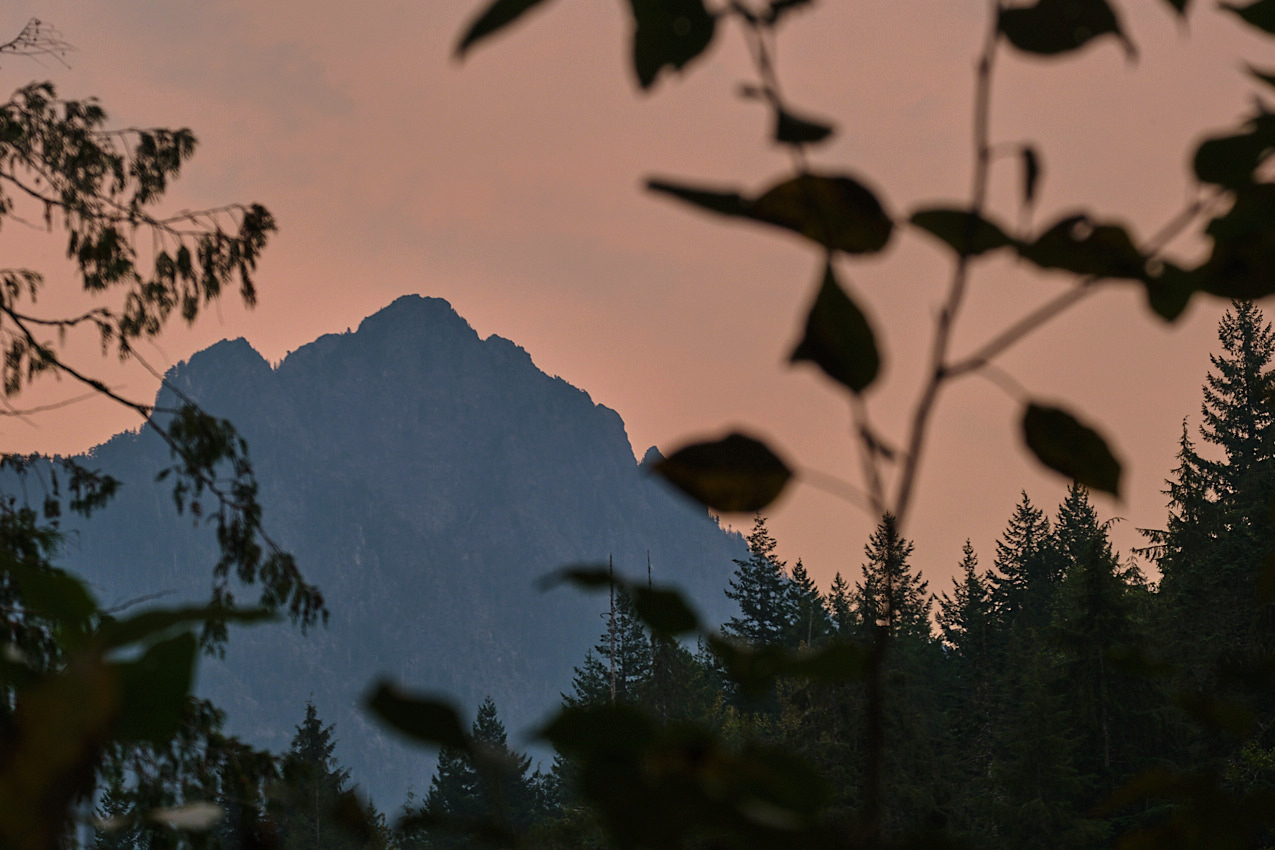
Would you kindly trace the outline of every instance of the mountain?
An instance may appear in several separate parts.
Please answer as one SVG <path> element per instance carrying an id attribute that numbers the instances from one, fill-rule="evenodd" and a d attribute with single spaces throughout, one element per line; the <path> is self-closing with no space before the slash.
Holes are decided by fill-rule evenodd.
<path id="1" fill-rule="evenodd" d="M 304 635 L 285 624 L 233 630 L 224 662 L 206 660 L 198 689 L 228 710 L 230 730 L 277 751 L 285 749 L 310 697 L 325 723 L 336 722 L 337 756 L 382 808 L 395 809 L 411 784 L 420 794 L 428 787 L 432 758 L 382 734 L 357 706 L 375 676 L 390 675 L 408 688 L 445 693 L 469 714 L 490 693 L 511 730 L 528 729 L 555 705 L 602 628 L 606 599 L 565 588 L 538 592 L 536 580 L 566 563 L 615 561 L 618 572 L 645 577 L 648 553 L 656 580 L 681 585 L 713 623 L 730 616 L 723 590 L 745 543 L 640 469 L 618 413 L 592 402 L 587 393 L 540 371 L 524 349 L 496 335 L 483 340 L 444 300 L 406 295 L 362 322 L 357 331 L 324 336 L 271 367 L 244 339 L 217 343 L 169 371 L 157 407 L 175 406 L 174 390 L 233 422 L 249 443 L 269 531 L 327 596 L 331 622 Z M 175 513 L 170 489 L 152 479 L 168 460 L 167 449 L 153 434 L 121 433 L 81 459 L 126 483 L 110 507 L 73 530 L 64 565 L 88 577 L 108 604 L 163 590 L 167 601 L 207 598 L 215 552 L 211 527 Z"/>

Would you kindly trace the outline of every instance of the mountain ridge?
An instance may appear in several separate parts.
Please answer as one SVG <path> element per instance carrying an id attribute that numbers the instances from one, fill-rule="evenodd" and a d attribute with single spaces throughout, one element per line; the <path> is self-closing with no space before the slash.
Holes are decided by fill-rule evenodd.
<path id="1" fill-rule="evenodd" d="M 270 532 L 326 594 L 333 622 L 305 637 L 281 626 L 234 632 L 225 661 L 204 664 L 199 689 L 227 707 L 231 730 L 277 750 L 285 749 L 311 687 L 321 718 L 337 724 L 338 756 L 384 808 L 398 804 L 409 783 L 422 790 L 430 779 L 420 756 L 387 739 L 356 706 L 376 675 L 393 677 L 406 687 L 450 693 L 469 711 L 490 693 L 512 730 L 525 729 L 551 710 L 601 629 L 602 600 L 565 589 L 535 594 L 534 581 L 565 563 L 616 561 L 619 572 L 644 579 L 649 552 L 657 580 L 680 584 L 713 622 L 730 615 L 722 592 L 744 541 L 642 470 L 618 412 L 593 401 L 587 392 L 538 369 L 528 351 L 495 333 L 483 339 L 442 299 L 404 296 L 361 322 L 357 330 L 321 336 L 271 365 L 243 339 L 221 341 L 172 368 L 156 407 L 172 407 L 182 394 L 235 424 L 249 444 Z M 149 479 L 166 463 L 167 449 L 154 434 L 125 432 L 89 452 L 90 461 L 127 482 L 111 507 L 77 530 L 66 564 L 123 597 L 160 588 L 192 600 L 206 595 L 214 552 L 209 529 L 174 520 L 171 495 Z"/>

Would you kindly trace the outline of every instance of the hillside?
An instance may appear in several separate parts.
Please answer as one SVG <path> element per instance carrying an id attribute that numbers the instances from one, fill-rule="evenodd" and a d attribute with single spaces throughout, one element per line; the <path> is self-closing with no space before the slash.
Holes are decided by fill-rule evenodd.
<path id="1" fill-rule="evenodd" d="M 657 580 L 678 583 L 718 622 L 728 614 L 723 593 L 735 558 L 746 556 L 744 542 L 640 470 L 618 413 L 593 402 L 587 393 L 537 369 L 526 351 L 498 335 L 482 340 L 446 301 L 407 295 L 362 322 L 357 331 L 325 336 L 299 349 L 273 368 L 244 339 L 217 343 L 168 372 L 168 384 L 238 427 L 250 444 L 270 532 L 324 591 L 331 610 L 331 623 L 304 636 L 285 624 L 233 632 L 225 662 L 205 661 L 199 689 L 229 710 L 231 730 L 277 750 L 284 749 L 312 696 L 324 721 L 337 723 L 338 756 L 384 809 L 396 807 L 410 783 L 424 791 L 432 761 L 380 735 L 355 705 L 375 676 L 391 675 L 410 687 L 450 693 L 468 713 L 490 693 L 511 730 L 525 730 L 554 705 L 600 630 L 604 599 L 561 588 L 543 594 L 532 587 L 538 578 L 562 564 L 615 558 L 618 571 L 645 576 L 648 551 Z M 126 482 L 114 504 L 72 534 L 65 565 L 88 577 L 108 604 L 159 590 L 190 600 L 206 597 L 215 560 L 211 528 L 175 516 L 170 489 L 152 480 L 167 459 L 167 449 L 151 434 L 119 434 L 84 459 Z M 173 406 L 172 393 L 165 389 L 156 404 Z"/>

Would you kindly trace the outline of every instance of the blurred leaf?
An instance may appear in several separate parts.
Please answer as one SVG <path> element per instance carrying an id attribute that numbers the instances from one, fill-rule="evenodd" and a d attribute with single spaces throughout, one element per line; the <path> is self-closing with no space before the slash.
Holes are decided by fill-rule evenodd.
<path id="1" fill-rule="evenodd" d="M 742 217 L 792 230 L 822 245 L 852 254 L 873 253 L 885 248 L 892 231 L 893 223 L 874 194 L 856 180 L 847 176 L 803 174 L 780 182 L 752 201 L 737 192 L 705 189 L 659 180 L 647 181 L 650 190 L 667 194 L 711 212 L 734 217 Z"/>
<path id="2" fill-rule="evenodd" d="M 472 45 L 512 23 L 529 10 L 545 2 L 545 0 L 494 0 L 483 12 L 474 19 L 456 48 L 456 55 L 461 58 Z"/>
<path id="3" fill-rule="evenodd" d="M 974 256 L 1011 245 L 1013 241 L 998 225 L 981 216 L 966 210 L 934 208 L 916 211 L 909 219 L 912 225 L 936 237 L 962 256 Z"/>
<path id="4" fill-rule="evenodd" d="M 694 610 L 680 593 L 674 589 L 658 587 L 650 588 L 639 585 L 628 585 L 628 591 L 632 597 L 636 613 L 645 622 L 658 634 L 673 637 L 695 631 L 699 628 L 699 618 Z"/>
<path id="5" fill-rule="evenodd" d="M 82 581 L 64 571 L 51 567 L 41 568 L 22 563 L 7 557 L 1 569 L 17 583 L 23 605 L 28 607 L 35 613 L 48 618 L 69 629 L 76 630 L 86 627 L 98 609 L 97 603 Z"/>
<path id="6" fill-rule="evenodd" d="M 754 512 L 763 509 L 776 499 L 792 476 L 792 472 L 763 442 L 739 433 L 733 433 L 721 439 L 687 445 L 655 464 L 653 470 L 690 497 L 715 510 L 726 512 Z"/>
<path id="7" fill-rule="evenodd" d="M 827 263 L 818 293 L 808 313 L 803 337 L 790 356 L 790 362 L 813 362 L 830 377 L 857 393 L 861 393 L 875 380 L 879 372 L 880 360 L 873 332 L 864 315 L 838 283 L 832 264 Z"/>
<path id="8" fill-rule="evenodd" d="M 1258 120 L 1248 125 L 1248 132 L 1230 136 L 1210 138 L 1199 144 L 1193 159 L 1193 170 L 1200 181 L 1230 188 L 1238 188 L 1254 183 L 1254 173 L 1275 149 L 1275 121 L 1269 120 L 1264 121 Z"/>
<path id="9" fill-rule="evenodd" d="M 612 572 L 606 564 L 589 563 L 565 566 L 546 575 L 537 581 L 538 590 L 547 591 L 561 584 L 568 584 L 585 589 L 607 588 L 616 580 Z"/>
<path id="10" fill-rule="evenodd" d="M 998 19 L 998 28 L 1017 49 L 1036 55 L 1057 55 L 1076 50 L 1098 37 L 1109 34 L 1116 36 L 1121 42 L 1130 58 L 1136 57 L 1136 49 L 1123 32 L 1115 12 L 1106 0 L 1040 0 L 1033 6 L 1002 8 Z"/>
<path id="11" fill-rule="evenodd" d="M 814 0 L 772 0 L 763 15 L 763 20 L 772 25 L 776 25 L 790 12 L 811 4 Z"/>
<path id="12" fill-rule="evenodd" d="M 382 680 L 365 699 L 365 707 L 387 725 L 419 742 L 470 751 L 470 743 L 464 731 L 458 714 L 451 705 L 437 700 L 407 694 L 391 683 Z"/>
<path id="13" fill-rule="evenodd" d="M 792 230 L 821 245 L 852 254 L 876 253 L 887 245 L 894 225 L 874 193 L 853 178 L 843 175 L 803 174 L 773 186 L 751 204 L 747 214 L 750 218 Z"/>
<path id="14" fill-rule="evenodd" d="M 637 753 L 653 735 L 653 724 L 645 713 L 631 706 L 620 704 L 565 707 L 539 732 L 539 736 L 553 744 L 556 749 L 569 754 L 583 754 L 601 750 L 613 753 L 623 752 Z"/>
<path id="15" fill-rule="evenodd" d="M 195 636 L 188 632 L 152 645 L 137 661 L 113 664 L 119 682 L 121 711 L 115 734 L 122 740 L 164 742 L 176 734 L 180 726 L 193 679 L 198 646 Z"/>
<path id="16" fill-rule="evenodd" d="M 154 609 L 142 612 L 121 620 L 107 620 L 101 626 L 98 633 L 103 648 L 116 648 L 139 642 L 179 627 L 202 624 L 209 620 L 246 625 L 257 623 L 278 621 L 279 615 L 264 608 L 232 609 L 222 605 Z"/>
<path id="17" fill-rule="evenodd" d="M 708 211 L 727 216 L 746 216 L 747 204 L 738 192 L 728 191 L 724 192 L 692 187 L 661 180 L 652 179 L 647 182 L 647 190 L 668 194 L 680 200 Z"/>
<path id="18" fill-rule="evenodd" d="M 200 832 L 209 830 L 225 816 L 225 810 L 215 803 L 204 801 L 197 801 L 170 808 L 155 809 L 148 813 L 147 818 L 152 821 L 177 830 L 186 830 Z"/>
<path id="19" fill-rule="evenodd" d="M 680 70 L 709 46 L 715 33 L 716 19 L 706 8 L 701 0 L 629 0 L 634 22 L 633 49 L 633 64 L 641 89 L 648 89 L 653 85 L 662 69 Z"/>
<path id="20" fill-rule="evenodd" d="M 42 850 L 62 846 L 66 835 L 66 813 L 92 791 L 100 754 L 110 738 L 112 725 L 119 709 L 116 678 L 98 656 L 86 654 L 71 661 L 63 670 L 22 691 L 6 726 L 0 761 L 0 845 L 8 850 Z"/>
<path id="21" fill-rule="evenodd" d="M 1108 278 L 1143 279 L 1146 274 L 1147 260 L 1136 247 L 1122 225 L 1094 222 L 1086 214 L 1077 214 L 1063 218 L 1047 229 L 1032 243 L 1019 245 L 1018 250 L 1021 256 L 1044 269 L 1060 269 L 1080 275 Z"/>
<path id="22" fill-rule="evenodd" d="M 1255 0 L 1257 1 L 1245 6 L 1224 2 L 1219 4 L 1221 8 L 1232 11 L 1249 24 L 1270 33 L 1275 34 L 1275 0 Z"/>
<path id="23" fill-rule="evenodd" d="M 870 651 L 862 645 L 843 640 L 826 644 L 814 649 L 802 651 L 784 666 L 784 674 L 824 682 L 858 681 L 866 678 L 871 666 Z"/>
<path id="24" fill-rule="evenodd" d="M 1154 265 L 1154 271 L 1150 271 L 1143 281 L 1149 305 L 1156 314 L 1168 321 L 1174 321 L 1182 315 L 1193 293 L 1198 290 L 1199 276 L 1196 272 L 1189 272 L 1168 261 L 1157 261 Z"/>
<path id="25" fill-rule="evenodd" d="M 1259 81 L 1271 86 L 1275 86 L 1275 72 L 1267 71 L 1263 71 L 1251 65 L 1247 66 L 1248 73 Z"/>
<path id="26" fill-rule="evenodd" d="M 776 115 L 775 140 L 781 143 L 797 145 L 817 143 L 828 139 L 835 129 L 828 123 L 824 121 L 795 115 L 783 109 L 778 109 Z"/>
<path id="27" fill-rule="evenodd" d="M 1096 431 L 1080 422 L 1069 413 L 1058 408 L 1030 403 L 1026 409 L 1022 423 L 1023 435 L 1027 446 L 1043 464 L 1065 476 L 1091 489 L 1118 495 L 1121 466 L 1109 449 L 1106 442 Z"/>
<path id="28" fill-rule="evenodd" d="M 1023 145 L 1021 152 L 1023 171 L 1023 202 L 1025 207 L 1030 208 L 1034 204 L 1041 174 L 1041 166 L 1038 154 L 1032 145 Z"/>
<path id="29" fill-rule="evenodd" d="M 1275 185 L 1262 183 L 1236 190 L 1234 203 L 1227 212 L 1213 219 L 1206 228 L 1206 233 L 1215 240 L 1209 260 L 1196 270 L 1198 289 L 1224 298 L 1257 299 L 1275 292 L 1275 228 L 1270 225 L 1275 219 Z"/>
<path id="30" fill-rule="evenodd" d="M 1237 740 L 1242 740 L 1251 733 L 1256 722 L 1256 718 L 1251 708 L 1236 700 L 1221 698 L 1209 694 L 1199 693 L 1184 693 L 1177 696 L 1173 701 L 1204 728 L 1210 731 L 1223 733 Z"/>

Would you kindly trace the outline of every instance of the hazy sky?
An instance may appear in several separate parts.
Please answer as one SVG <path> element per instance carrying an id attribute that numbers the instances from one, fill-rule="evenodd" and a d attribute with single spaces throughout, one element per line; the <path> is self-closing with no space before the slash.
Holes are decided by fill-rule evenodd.
<path id="1" fill-rule="evenodd" d="M 812 371 L 785 366 L 818 273 L 819 255 L 795 237 L 695 215 L 640 190 L 649 174 L 759 187 L 785 172 L 787 157 L 768 142 L 769 118 L 761 106 L 734 94 L 752 75 L 737 29 L 728 26 L 706 58 L 647 97 L 637 92 L 627 65 L 628 25 L 621 2 L 561 0 L 457 64 L 450 51 L 476 0 L 328 2 L 186 2 L 53 0 L 6 6 L 0 29 L 11 35 L 32 15 L 54 24 L 75 48 L 69 66 L 9 57 L 0 66 L 7 86 L 51 78 L 65 97 L 98 96 L 118 126 L 190 126 L 201 145 L 171 200 L 172 209 L 259 200 L 281 224 L 260 268 L 261 305 L 247 313 L 230 298 L 190 329 L 175 327 L 142 354 L 161 370 L 222 337 L 244 336 L 272 362 L 325 332 L 343 331 L 405 292 L 444 297 L 483 335 L 497 333 L 521 344 L 545 372 L 560 375 L 623 415 L 636 454 L 740 425 L 770 437 L 793 462 L 857 481 L 846 403 L 837 389 Z M 1142 52 L 1136 65 L 1109 39 L 1064 62 L 1037 62 L 1004 55 L 995 83 L 992 130 L 997 141 L 1035 141 L 1046 165 L 1037 223 L 1082 204 L 1147 236 L 1173 215 L 1188 194 L 1187 164 L 1199 131 L 1229 127 L 1249 108 L 1252 89 L 1238 60 L 1267 61 L 1261 43 L 1204 3 L 1182 28 L 1160 2 L 1126 2 L 1127 27 Z M 777 67 L 792 102 L 838 122 L 838 139 L 813 154 L 817 166 L 848 170 L 874 186 L 895 214 L 968 195 L 973 66 L 988 4 L 974 0 L 839 0 L 794 17 L 781 36 Z M 1036 396 L 1065 402 L 1104 429 L 1126 461 L 1125 502 L 1100 501 L 1100 513 L 1128 518 L 1115 532 L 1122 551 L 1139 540 L 1133 529 L 1164 522 L 1164 486 L 1185 416 L 1197 427 L 1200 393 L 1223 304 L 1198 300 L 1179 323 L 1168 327 L 1148 313 L 1137 291 L 1117 285 L 1009 352 L 998 365 Z M 1018 446 L 1016 402 L 988 380 L 972 376 L 942 395 L 909 533 L 933 590 L 947 589 L 966 536 L 989 566 L 994 543 L 1023 488 L 1051 512 L 1063 495 L 1064 483 L 1042 471 Z M 841 269 L 876 324 L 886 359 L 884 383 L 869 394 L 873 418 L 885 433 L 899 436 L 916 390 L 931 323 L 950 272 L 948 257 L 916 232 L 901 232 L 883 255 Z M 820 491 L 798 485 L 772 513 L 783 556 L 802 559 L 823 584 L 838 570 L 856 575 L 872 518 Z M 966 351 L 1060 286 L 1005 259 L 978 264 L 956 344 Z M 80 451 L 135 423 L 123 412 L 95 402 L 1 425 L 6 450 Z M 56 313 L 71 279 L 59 237 L 12 225 L 0 235 L 6 266 L 32 265 L 50 278 L 42 309 Z M 70 344 L 123 391 L 149 401 L 155 384 L 143 371 L 100 363 L 92 340 Z M 1017 162 L 1006 159 L 996 166 L 992 199 L 1003 221 L 1016 221 Z M 65 382 L 22 397 L 31 405 L 80 393 Z"/>

